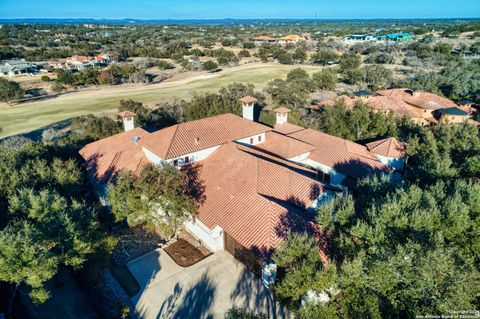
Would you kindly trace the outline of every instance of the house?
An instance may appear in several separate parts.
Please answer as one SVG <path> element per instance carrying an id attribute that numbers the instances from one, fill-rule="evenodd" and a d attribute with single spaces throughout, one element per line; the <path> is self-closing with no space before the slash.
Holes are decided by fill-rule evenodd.
<path id="1" fill-rule="evenodd" d="M 289 108 L 276 108 L 276 126 L 270 127 L 254 121 L 255 98 L 247 96 L 241 99 L 243 116 L 224 114 L 171 126 L 154 132 L 135 127 L 134 113 L 127 111 L 120 113 L 126 131 L 89 144 L 79 151 L 85 162 L 91 181 L 100 197 L 105 198 L 108 184 L 113 182 L 120 171 L 127 170 L 137 176 L 148 163 L 157 164 L 168 163 L 180 169 L 193 170 L 204 190 L 205 199 L 200 206 L 195 219 L 184 224 L 186 229 L 205 244 L 212 252 L 226 250 L 255 270 L 260 270 L 261 264 L 291 231 L 306 231 L 319 236 L 319 227 L 315 222 L 314 210 L 325 201 L 353 186 L 357 179 L 377 174 L 396 175 L 396 169 L 384 163 L 365 146 L 320 132 L 289 123 L 288 118 Z"/>
<path id="2" fill-rule="evenodd" d="M 64 59 L 52 60 L 48 61 L 48 65 L 53 69 L 60 68 L 68 70 L 75 70 L 80 71 L 86 68 L 93 67 L 104 67 L 109 65 L 112 61 L 110 54 L 106 53 L 102 53 L 96 56 L 83 56 L 75 55 Z"/>
<path id="3" fill-rule="evenodd" d="M 261 36 L 253 38 L 252 40 L 256 45 L 260 45 L 268 43 L 273 44 L 271 43 L 275 43 L 283 45 L 291 43 L 298 43 L 302 41 L 306 41 L 306 39 L 304 36 L 294 35 L 288 35 L 286 36 L 280 37 L 278 38 L 266 36 Z"/>
<path id="4" fill-rule="evenodd" d="M 277 39 L 278 38 L 275 38 L 267 36 L 260 36 L 252 39 L 253 42 L 257 45 L 265 44 L 266 43 L 276 43 Z"/>
<path id="5" fill-rule="evenodd" d="M 298 43 L 302 41 L 306 41 L 307 40 L 303 37 L 298 35 L 289 35 L 281 37 L 278 39 L 278 43 L 283 44 L 294 43 Z"/>
<path id="6" fill-rule="evenodd" d="M 439 118 L 438 114 L 442 114 L 437 111 L 443 109 L 447 109 L 458 106 L 455 103 L 447 98 L 425 91 L 416 89 L 401 88 L 399 89 L 391 89 L 379 91 L 376 92 L 379 96 L 386 97 L 396 101 L 394 112 L 396 112 L 396 109 L 401 110 L 406 113 L 412 118 L 412 120 L 418 124 L 425 125 L 433 123 L 438 123 Z"/>
<path id="7" fill-rule="evenodd" d="M 12 60 L 7 60 L 3 61 L 0 65 L 0 77 L 14 76 L 21 75 L 31 75 L 37 72 L 38 68 L 34 65 L 30 63 L 23 59 L 14 59 Z"/>
<path id="8" fill-rule="evenodd" d="M 365 90 L 354 92 L 354 99 L 346 95 L 341 95 L 334 98 L 321 101 L 311 106 L 311 109 L 318 110 L 322 108 L 342 101 L 350 110 L 358 102 L 362 102 L 369 106 L 375 111 L 387 114 L 391 112 L 400 117 L 409 117 L 415 123 L 422 125 L 436 124 L 442 119 L 447 119 L 449 123 L 459 123 L 465 121 L 477 126 L 479 123 L 470 119 L 470 115 L 476 111 L 472 106 L 472 101 L 461 101 L 457 104 L 451 100 L 446 98 L 423 90 L 404 88 L 377 91 L 373 93 Z"/>
<path id="9" fill-rule="evenodd" d="M 414 40 L 412 35 L 409 33 L 394 33 L 390 34 L 377 36 L 375 37 L 377 41 L 381 41 L 400 42 L 409 42 Z"/>
<path id="10" fill-rule="evenodd" d="M 344 41 L 347 43 L 371 42 L 406 42 L 413 41 L 413 36 L 409 33 L 391 33 L 393 34 L 379 35 L 376 36 L 372 34 L 354 34 L 344 37 Z"/>
<path id="11" fill-rule="evenodd" d="M 437 111 L 438 117 L 440 121 L 444 121 L 448 123 L 462 123 L 468 120 L 469 118 L 469 113 L 463 110 L 458 107 L 450 107 L 448 108 L 440 109 Z"/>
<path id="12" fill-rule="evenodd" d="M 376 39 L 374 35 L 372 34 L 354 34 L 344 37 L 344 41 L 348 43 L 353 43 L 364 42 L 375 41 Z"/>

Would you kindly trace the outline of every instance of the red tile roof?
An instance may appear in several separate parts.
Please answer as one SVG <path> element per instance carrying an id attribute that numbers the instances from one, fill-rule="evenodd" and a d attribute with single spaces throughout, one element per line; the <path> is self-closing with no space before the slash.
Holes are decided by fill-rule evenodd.
<path id="1" fill-rule="evenodd" d="M 285 107 L 281 107 L 274 109 L 273 112 L 278 113 L 287 113 L 291 112 L 291 110 Z"/>
<path id="2" fill-rule="evenodd" d="M 372 142 L 366 145 L 369 150 L 374 153 L 387 157 L 395 158 L 404 157 L 406 149 L 406 144 L 400 141 L 395 138 L 391 137 L 391 138 L 384 139 Z"/>
<path id="3" fill-rule="evenodd" d="M 255 146 L 265 151 L 279 156 L 283 158 L 289 159 L 308 152 L 314 150 L 316 147 L 296 139 L 291 138 L 277 132 L 271 131 L 266 134 L 266 138 L 264 142 Z"/>
<path id="4" fill-rule="evenodd" d="M 328 166 L 343 174 L 357 178 L 363 178 L 376 173 L 387 173 L 392 170 L 386 165 L 378 161 L 373 154 L 371 154 L 365 146 L 334 136 L 310 129 L 305 129 L 288 135 L 288 136 L 312 145 L 317 148 L 310 153 L 309 159 Z"/>
<path id="5" fill-rule="evenodd" d="M 134 117 L 136 114 L 130 111 L 126 110 L 124 111 L 118 113 L 118 114 L 121 118 Z"/>
<path id="6" fill-rule="evenodd" d="M 275 131 L 282 134 L 287 135 L 291 133 L 296 132 L 302 130 L 306 129 L 305 128 L 300 126 L 288 123 L 284 123 L 284 124 L 275 125 L 274 130 Z"/>
<path id="7" fill-rule="evenodd" d="M 99 181 L 105 183 L 112 182 L 120 171 L 125 170 L 131 171 L 135 174 L 139 173 L 144 166 L 148 161 L 143 153 L 142 148 L 139 142 L 150 134 L 139 127 L 130 131 L 117 134 L 89 144 L 80 150 L 80 155 L 85 159 L 87 167 L 87 171 Z M 131 139 L 135 136 L 139 138 L 138 142 L 135 142 Z"/>
<path id="8" fill-rule="evenodd" d="M 270 127 L 248 120 L 233 114 L 225 114 L 211 117 L 179 124 L 151 133 L 148 139 L 145 139 L 142 143 L 145 147 L 165 160 L 224 144 L 228 142 L 237 140 L 262 133 L 272 130 Z"/>
<path id="9" fill-rule="evenodd" d="M 300 216 L 307 213 L 291 204 L 309 207 L 324 189 L 323 185 L 309 176 L 313 172 L 302 167 L 253 149 L 233 143 L 229 143 L 222 146 L 206 159 L 202 161 L 199 176 L 205 187 L 205 200 L 198 212 L 197 218 L 210 228 L 219 226 L 243 246 L 254 251 L 267 251 L 273 249 L 284 239 L 285 233 L 306 221 Z"/>
<path id="10" fill-rule="evenodd" d="M 246 96 L 238 100 L 242 101 L 240 102 L 249 103 L 253 103 L 257 101 L 258 100 L 254 97 L 248 96 Z"/>
<path id="11" fill-rule="evenodd" d="M 367 104 L 374 109 L 380 111 L 386 111 L 390 110 L 394 112 L 399 116 L 416 116 L 415 112 L 413 111 L 411 106 L 402 100 L 391 96 L 386 96 L 379 95 L 371 97 L 368 101 Z"/>
<path id="12" fill-rule="evenodd" d="M 424 109 L 435 109 L 446 108 L 450 107 L 455 106 L 454 102 L 444 97 L 431 93 L 423 91 L 401 88 L 403 89 L 392 89 L 375 92 L 378 94 L 383 96 L 387 96 L 402 100 L 407 103 L 413 106 Z"/>

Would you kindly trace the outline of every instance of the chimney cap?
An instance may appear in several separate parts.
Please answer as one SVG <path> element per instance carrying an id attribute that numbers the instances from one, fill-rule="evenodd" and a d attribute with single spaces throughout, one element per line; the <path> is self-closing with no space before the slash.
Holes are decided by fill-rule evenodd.
<path id="1" fill-rule="evenodd" d="M 244 103 L 253 103 L 257 101 L 257 99 L 251 96 L 246 96 L 238 100 Z"/>
<path id="2" fill-rule="evenodd" d="M 274 108 L 273 112 L 279 113 L 283 113 L 282 114 L 291 112 L 291 110 L 285 107 L 280 107 L 275 109 Z"/>
<path id="3" fill-rule="evenodd" d="M 126 110 L 125 111 L 119 112 L 120 113 L 118 115 L 122 118 L 130 118 L 135 116 L 136 114 L 130 111 Z"/>

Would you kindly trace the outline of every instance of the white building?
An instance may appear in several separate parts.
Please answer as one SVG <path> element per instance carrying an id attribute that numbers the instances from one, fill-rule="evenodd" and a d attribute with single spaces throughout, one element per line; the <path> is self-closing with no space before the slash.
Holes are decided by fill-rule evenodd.
<path id="1" fill-rule="evenodd" d="M 254 122 L 254 112 L 255 98 L 245 96 L 242 100 L 243 117 L 231 114 L 225 114 L 171 126 L 152 133 L 134 127 L 134 113 L 122 112 L 121 117 L 124 123 L 125 132 L 88 144 L 79 152 L 87 163 L 87 168 L 100 194 L 104 194 L 108 183 L 114 182 L 116 175 L 124 169 L 138 174 L 145 165 L 168 163 L 184 170 L 199 183 L 197 187 L 206 196 L 200 206 L 195 219 L 186 223 L 185 227 L 212 251 L 227 250 L 253 267 L 261 267 L 258 261 L 267 256 L 284 238 L 281 229 L 286 235 L 292 227 L 317 232 L 318 228 L 310 220 L 308 209 L 317 207 L 347 186 L 354 185 L 355 180 L 373 174 L 392 174 L 396 170 L 384 163 L 364 146 L 320 132 L 288 123 L 289 108 L 276 108 L 277 122 L 274 128 Z"/>

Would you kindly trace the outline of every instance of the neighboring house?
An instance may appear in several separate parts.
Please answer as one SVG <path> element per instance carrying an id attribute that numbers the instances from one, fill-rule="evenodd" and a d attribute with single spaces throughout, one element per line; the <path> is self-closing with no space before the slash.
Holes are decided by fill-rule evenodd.
<path id="1" fill-rule="evenodd" d="M 260 36 L 252 39 L 254 43 L 258 45 L 268 43 L 276 43 L 277 39 L 278 38 L 275 38 L 267 36 Z"/>
<path id="2" fill-rule="evenodd" d="M 82 56 L 76 55 L 62 59 L 48 61 L 48 65 L 53 69 L 60 68 L 67 70 L 75 70 L 80 71 L 86 68 L 95 67 L 104 67 L 109 65 L 112 61 L 111 56 L 107 53 L 103 53 L 96 56 Z"/>
<path id="3" fill-rule="evenodd" d="M 471 119 L 471 113 L 475 112 L 471 101 L 459 101 L 458 105 L 454 102 L 444 97 L 421 90 L 404 88 L 392 89 L 378 91 L 374 93 L 366 91 L 359 91 L 354 93 L 354 98 L 344 95 L 318 102 L 310 108 L 318 110 L 326 106 L 332 105 L 341 101 L 351 110 L 356 102 L 362 102 L 370 106 L 373 110 L 387 114 L 391 112 L 400 117 L 409 117 L 416 123 L 422 125 L 435 124 L 442 119 L 448 119 L 448 123 L 458 123 L 466 121 L 474 125 L 478 125 L 479 123 Z"/>
<path id="4" fill-rule="evenodd" d="M 376 36 L 376 40 L 379 41 L 401 42 L 410 42 L 414 40 L 412 35 L 409 33 L 394 33 L 392 34 L 383 35 L 379 36 Z"/>
<path id="5" fill-rule="evenodd" d="M 451 108 L 439 109 L 437 112 L 437 114 L 439 121 L 444 121 L 447 123 L 462 123 L 468 120 L 469 118 L 469 113 L 457 107 L 449 107 Z"/>
<path id="6" fill-rule="evenodd" d="M 376 39 L 374 35 L 372 34 L 353 34 L 345 37 L 344 36 L 344 41 L 347 42 L 352 42 L 354 43 L 361 42 L 376 41 Z"/>
<path id="7" fill-rule="evenodd" d="M 344 41 L 347 43 L 371 42 L 406 42 L 413 41 L 413 36 L 409 33 L 394 33 L 392 34 L 380 35 L 376 36 L 372 34 L 354 34 L 344 37 Z"/>
<path id="8" fill-rule="evenodd" d="M 11 60 L 6 60 L 0 63 L 0 76 L 2 77 L 22 75 L 31 75 L 37 72 L 38 68 L 34 65 L 30 63 L 23 59 L 15 59 Z"/>
<path id="9" fill-rule="evenodd" d="M 341 193 L 349 186 L 354 186 L 356 179 L 377 174 L 395 174 L 395 168 L 384 163 L 364 146 L 343 139 L 288 123 L 289 108 L 276 108 L 277 122 L 274 128 L 253 121 L 256 98 L 246 97 L 242 100 L 243 118 L 233 114 L 225 114 L 175 125 L 153 132 L 134 127 L 134 114 L 126 111 L 119 114 L 123 120 L 125 132 L 88 144 L 79 152 L 86 162 L 87 170 L 100 197 L 105 197 L 108 184 L 113 182 L 120 171 L 127 170 L 138 176 L 145 164 L 169 163 L 179 168 L 194 169 L 204 191 L 205 199 L 200 206 L 195 220 L 185 223 L 187 229 L 213 251 L 227 250 L 255 270 L 259 270 L 262 263 L 290 231 L 307 231 L 320 237 L 313 210 L 336 193 Z"/>
<path id="10" fill-rule="evenodd" d="M 286 36 L 280 37 L 278 38 L 266 36 L 262 36 L 256 37 L 252 39 L 255 44 L 258 45 L 269 43 L 277 43 L 283 45 L 290 43 L 298 43 L 302 41 L 306 41 L 308 39 L 304 36 L 294 35 L 288 35 Z"/>

